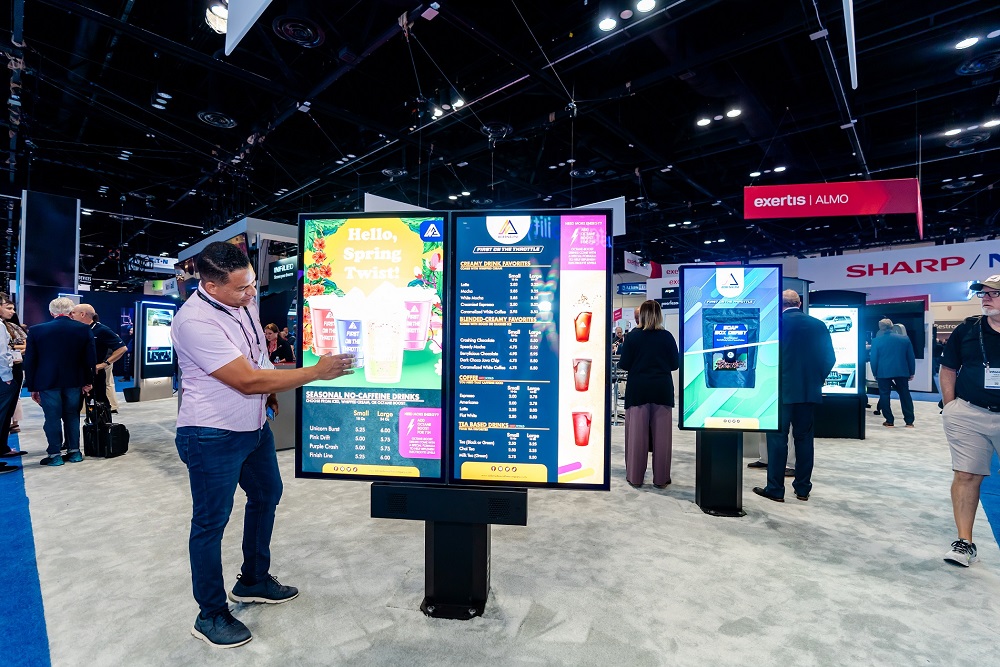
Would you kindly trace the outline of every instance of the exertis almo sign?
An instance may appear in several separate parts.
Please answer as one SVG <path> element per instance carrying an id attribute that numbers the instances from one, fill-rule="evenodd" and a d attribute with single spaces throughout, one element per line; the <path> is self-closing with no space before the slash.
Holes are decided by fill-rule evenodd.
<path id="1" fill-rule="evenodd" d="M 680 266 L 680 311 L 682 315 L 680 345 L 683 359 L 681 365 L 680 428 L 695 429 L 777 430 L 779 424 L 779 335 L 781 304 L 781 266 L 757 265 L 753 266 Z"/>
<path id="2" fill-rule="evenodd" d="M 610 211 L 482 212 L 423 217 L 402 217 L 407 214 L 352 215 L 312 214 L 301 217 L 300 364 L 310 366 L 324 353 L 349 353 L 355 356 L 355 373 L 332 381 L 311 383 L 302 389 L 298 426 L 297 472 L 300 476 L 381 479 L 480 485 L 536 486 L 609 489 L 608 350 L 609 321 Z"/>

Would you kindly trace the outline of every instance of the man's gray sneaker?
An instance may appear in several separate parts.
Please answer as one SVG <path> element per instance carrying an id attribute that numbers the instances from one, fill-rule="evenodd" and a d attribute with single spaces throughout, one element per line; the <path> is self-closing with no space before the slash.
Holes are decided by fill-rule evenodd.
<path id="1" fill-rule="evenodd" d="M 956 565 L 967 567 L 978 561 L 977 550 L 975 544 L 962 539 L 952 542 L 950 551 L 944 556 L 945 562 Z"/>
<path id="2" fill-rule="evenodd" d="M 252 639 L 252 635 L 248 628 L 240 621 L 234 618 L 228 609 L 205 619 L 199 614 L 191 631 L 192 635 L 217 648 L 233 648 L 247 643 Z"/>
<path id="3" fill-rule="evenodd" d="M 294 587 L 281 585 L 273 576 L 269 575 L 263 580 L 251 586 L 244 584 L 238 574 L 238 580 L 228 597 L 232 602 L 278 604 L 289 601 L 298 596 L 298 589 Z"/>

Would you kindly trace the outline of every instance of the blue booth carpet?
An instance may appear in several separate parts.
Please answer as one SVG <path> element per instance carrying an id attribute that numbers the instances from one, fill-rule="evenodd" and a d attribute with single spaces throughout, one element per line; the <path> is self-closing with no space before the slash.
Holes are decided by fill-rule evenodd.
<path id="1" fill-rule="evenodd" d="M 2 619 L 4 640 L 0 646 L 0 666 L 47 667 L 50 663 L 48 640 L 29 509 L 29 502 L 25 491 L 23 471 L 0 475 L 0 504 L 4 509 L 0 539 L 0 553 L 5 556 L 4 592 L 0 597 L 0 619 Z M 14 449 L 19 449 L 18 437 L 14 433 L 7 443 Z M 21 465 L 17 459 L 4 459 L 10 465 Z"/>

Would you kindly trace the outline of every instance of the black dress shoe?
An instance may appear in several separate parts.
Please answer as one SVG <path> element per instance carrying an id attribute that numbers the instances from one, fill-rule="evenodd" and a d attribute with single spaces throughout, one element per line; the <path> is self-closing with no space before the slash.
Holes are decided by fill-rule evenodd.
<path id="1" fill-rule="evenodd" d="M 784 502 L 784 499 L 772 496 L 766 493 L 764 489 L 760 487 L 753 487 L 752 491 L 756 494 L 763 497 L 776 502 Z"/>
<path id="2" fill-rule="evenodd" d="M 785 469 L 784 476 L 787 477 L 794 477 L 795 475 L 795 470 L 794 468 L 786 467 Z"/>
<path id="3" fill-rule="evenodd" d="M 808 501 L 809 499 L 809 495 L 800 495 L 796 494 L 796 498 L 801 501 Z"/>
<path id="4" fill-rule="evenodd" d="M 662 484 L 654 484 L 654 488 L 655 487 L 659 489 L 664 489 L 671 484 L 671 480 L 668 480 L 666 483 Z"/>
<path id="5" fill-rule="evenodd" d="M 12 450 L 0 455 L 0 457 L 7 458 L 14 458 L 25 455 L 28 452 L 16 450 Z"/>
<path id="6" fill-rule="evenodd" d="M 626 480 L 629 485 L 630 486 L 635 489 L 639 489 L 643 486 L 642 485 L 641 483 L 637 485 L 630 482 L 631 481 Z"/>
<path id="7" fill-rule="evenodd" d="M 763 462 L 758 460 L 747 464 L 747 468 L 756 469 L 767 469 L 767 464 Z"/>

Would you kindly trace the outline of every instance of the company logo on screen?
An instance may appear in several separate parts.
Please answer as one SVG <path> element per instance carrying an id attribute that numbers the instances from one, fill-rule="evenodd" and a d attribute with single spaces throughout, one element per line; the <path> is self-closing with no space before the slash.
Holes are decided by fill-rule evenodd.
<path id="1" fill-rule="evenodd" d="M 520 242 L 528 233 L 530 226 L 530 216 L 486 216 L 486 223 L 487 229 L 493 239 L 502 244 L 508 245 Z"/>
<path id="2" fill-rule="evenodd" d="M 425 242 L 443 242 L 443 227 L 442 229 L 443 220 L 436 219 L 426 220 L 420 223 L 419 232 L 420 239 Z"/>
<path id="3" fill-rule="evenodd" d="M 737 297 L 743 292 L 744 286 L 744 268 L 719 268 L 716 272 L 716 288 L 720 295 L 724 297 Z"/>

